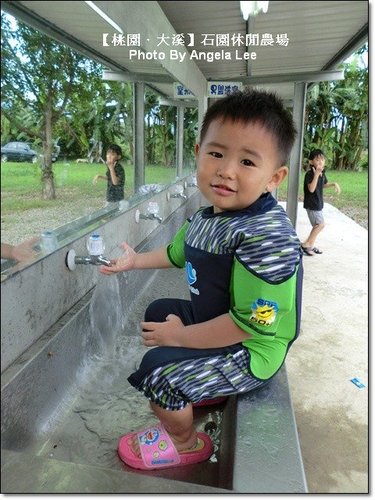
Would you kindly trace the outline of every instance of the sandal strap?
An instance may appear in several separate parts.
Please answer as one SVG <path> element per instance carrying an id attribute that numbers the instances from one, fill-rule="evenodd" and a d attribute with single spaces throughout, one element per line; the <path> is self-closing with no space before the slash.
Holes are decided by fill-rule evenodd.
<path id="1" fill-rule="evenodd" d="M 145 466 L 154 469 L 158 467 L 165 468 L 166 465 L 176 465 L 181 462 L 181 458 L 170 437 L 161 423 L 152 426 L 137 433 L 141 455 Z"/>
<path id="2" fill-rule="evenodd" d="M 301 244 L 302 251 L 306 254 L 312 256 L 314 251 L 312 247 L 305 247 L 302 245 Z"/>

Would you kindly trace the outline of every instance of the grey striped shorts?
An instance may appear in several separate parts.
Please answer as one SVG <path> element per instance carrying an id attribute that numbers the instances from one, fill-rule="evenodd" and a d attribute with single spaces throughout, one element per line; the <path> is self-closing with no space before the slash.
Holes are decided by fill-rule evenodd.
<path id="1" fill-rule="evenodd" d="M 241 343 L 226 347 L 206 349 L 195 349 L 171 347 L 156 347 L 148 350 L 143 358 L 139 367 L 127 380 L 151 401 L 164 409 L 173 410 L 181 410 L 190 402 L 196 403 L 206 399 L 210 399 L 233 394 L 244 393 L 265 385 L 268 381 L 260 380 L 251 376 L 249 368 L 250 362 L 250 353 Z M 190 300 L 169 299 L 159 299 L 150 304 L 145 313 L 145 320 L 159 322 L 164 321 L 168 314 L 177 314 L 185 325 L 194 323 L 194 319 Z"/>
<path id="2" fill-rule="evenodd" d="M 252 377 L 249 372 L 249 353 L 247 349 L 238 344 L 238 350 L 232 349 L 228 352 L 213 354 L 208 356 L 205 349 L 205 356 L 168 363 L 153 370 L 138 381 L 130 376 L 129 381 L 152 402 L 167 410 L 181 410 L 190 402 L 196 403 L 206 399 L 213 399 L 221 396 L 244 393 L 260 387 L 267 382 Z M 155 348 L 159 349 L 169 349 L 167 348 Z"/>

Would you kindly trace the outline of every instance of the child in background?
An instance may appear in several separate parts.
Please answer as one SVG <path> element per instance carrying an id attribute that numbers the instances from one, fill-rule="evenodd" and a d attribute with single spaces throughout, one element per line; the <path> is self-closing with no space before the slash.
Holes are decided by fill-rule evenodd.
<path id="1" fill-rule="evenodd" d="M 315 242 L 318 235 L 325 227 L 323 212 L 324 201 L 323 200 L 323 189 L 333 187 L 336 193 L 340 194 L 341 190 L 340 186 L 336 183 L 328 183 L 324 168 L 325 166 L 325 155 L 321 149 L 312 150 L 309 156 L 309 170 L 306 172 L 304 180 L 304 208 L 306 209 L 308 217 L 312 226 L 312 229 L 307 239 L 301 245 L 303 251 L 305 255 L 312 256 L 316 254 L 322 254 L 322 251 L 315 247 Z"/>
<path id="2" fill-rule="evenodd" d="M 124 169 L 119 161 L 122 157 L 122 151 L 119 145 L 113 144 L 108 147 L 106 154 L 106 159 L 107 171 L 105 176 L 98 174 L 93 178 L 93 184 L 97 183 L 98 179 L 102 179 L 107 181 L 107 188 L 106 197 L 107 203 L 114 202 L 119 202 L 124 199 L 125 173 Z"/>
<path id="3" fill-rule="evenodd" d="M 291 115 L 274 94 L 256 91 L 247 91 L 233 94 L 213 104 L 206 113 L 196 150 L 198 187 L 211 206 L 199 209 L 181 228 L 168 246 L 144 253 L 137 253 L 123 242 L 124 255 L 112 261 L 112 267 L 101 266 L 101 272 L 108 275 L 133 269 L 181 267 L 185 269 L 192 300 L 172 299 L 158 299 L 150 304 L 141 323 L 143 344 L 151 348 L 144 356 L 138 370 L 129 377 L 129 382 L 147 398 L 155 415 L 160 422 L 147 429 L 120 437 L 118 452 L 124 462 L 134 468 L 149 469 L 172 467 L 208 460 L 214 450 L 209 435 L 195 430 L 193 422 L 193 404 L 234 394 L 242 394 L 265 385 L 281 368 L 290 347 L 299 334 L 302 278 L 302 268 L 300 242 L 285 212 L 271 194 L 287 176 L 287 162 L 296 134 Z"/>

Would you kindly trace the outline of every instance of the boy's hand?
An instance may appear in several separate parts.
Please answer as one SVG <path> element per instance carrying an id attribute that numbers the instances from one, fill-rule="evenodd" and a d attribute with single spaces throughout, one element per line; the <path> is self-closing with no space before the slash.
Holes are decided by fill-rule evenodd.
<path id="1" fill-rule="evenodd" d="M 317 165 L 313 167 L 312 166 L 312 171 L 313 169 L 314 174 L 318 174 L 320 175 L 324 169 L 324 165 Z"/>
<path id="2" fill-rule="evenodd" d="M 111 260 L 111 266 L 100 266 L 99 271 L 102 273 L 107 275 L 119 272 L 127 271 L 133 269 L 135 264 L 136 253 L 128 244 L 124 242 L 120 246 L 124 251 L 123 255 L 117 258 Z"/>
<path id="3" fill-rule="evenodd" d="M 339 194 L 341 193 L 341 189 L 338 183 L 334 183 L 334 188 L 336 193 Z"/>
<path id="4" fill-rule="evenodd" d="M 146 347 L 161 346 L 180 346 L 176 332 L 185 326 L 183 324 L 179 317 L 173 314 L 169 314 L 167 317 L 165 322 L 141 322 L 143 343 Z"/>
<path id="5" fill-rule="evenodd" d="M 97 182 L 99 178 L 99 174 L 95 175 L 92 181 L 93 185 L 97 184 Z"/>

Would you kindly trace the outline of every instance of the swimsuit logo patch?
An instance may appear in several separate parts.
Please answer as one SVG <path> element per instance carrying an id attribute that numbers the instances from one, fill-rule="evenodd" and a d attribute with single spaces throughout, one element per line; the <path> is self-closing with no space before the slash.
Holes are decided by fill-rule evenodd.
<path id="1" fill-rule="evenodd" d="M 185 267 L 187 279 L 191 293 L 196 294 L 194 295 L 199 295 L 199 291 L 198 289 L 193 287 L 192 285 L 197 281 L 197 275 L 196 270 L 195 270 L 190 262 L 186 262 L 186 267 Z"/>
<path id="2" fill-rule="evenodd" d="M 250 320 L 255 322 L 261 325 L 269 326 L 275 321 L 277 313 L 279 308 L 277 303 L 259 298 L 252 305 L 252 313 L 250 317 Z"/>
<path id="3" fill-rule="evenodd" d="M 186 272 L 187 278 L 189 285 L 193 285 L 196 281 L 197 279 L 196 274 L 196 270 L 195 270 L 190 262 L 187 262 L 186 265 Z"/>

